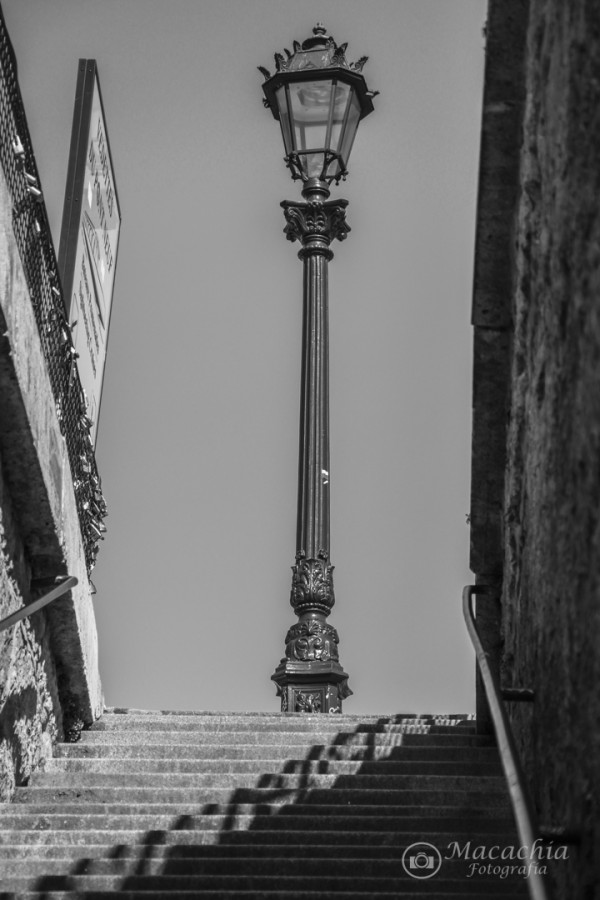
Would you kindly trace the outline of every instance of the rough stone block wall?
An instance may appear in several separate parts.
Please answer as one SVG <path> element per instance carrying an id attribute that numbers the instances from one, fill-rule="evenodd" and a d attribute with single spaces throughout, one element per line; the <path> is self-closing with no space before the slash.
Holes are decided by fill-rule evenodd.
<path id="1" fill-rule="evenodd" d="M 0 634 L 0 801 L 9 800 L 17 784 L 24 783 L 45 758 L 51 756 L 53 743 L 57 737 L 60 714 L 55 671 L 49 640 L 46 613 L 42 610 L 31 619 L 26 619 Z M 3 471 L 0 464 L 0 620 L 17 610 L 30 599 L 31 570 L 15 518 Z"/>
<path id="2" fill-rule="evenodd" d="M 515 709 L 513 715 L 543 824 L 572 828 L 584 835 L 580 849 L 570 848 L 571 863 L 556 863 L 557 897 L 600 899 L 600 3 L 587 0 L 531 0 L 527 60 L 527 100 L 521 161 L 521 198 L 518 212 L 512 391 L 506 479 L 504 591 L 504 684 L 535 688 L 536 698 L 533 707 Z"/>

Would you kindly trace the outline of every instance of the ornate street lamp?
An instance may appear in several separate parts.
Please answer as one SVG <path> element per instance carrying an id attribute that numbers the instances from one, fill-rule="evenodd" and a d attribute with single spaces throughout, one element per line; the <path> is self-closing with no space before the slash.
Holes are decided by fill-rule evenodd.
<path id="1" fill-rule="evenodd" d="M 338 633 L 325 621 L 335 601 L 330 561 L 328 326 L 328 262 L 333 256 L 329 246 L 334 239 L 344 240 L 350 230 L 345 220 L 346 200 L 329 200 L 330 184 L 346 177 L 348 160 L 360 119 L 372 112 L 375 93 L 368 90 L 361 72 L 366 56 L 351 65 L 345 59 L 346 44 L 338 46 L 320 23 L 313 30 L 313 36 L 301 44 L 294 41 L 294 53 L 275 54 L 276 72 L 273 76 L 263 67 L 265 104 L 280 122 L 285 150 L 285 160 L 294 180 L 302 180 L 305 202 L 283 201 L 287 240 L 302 242 L 299 256 L 304 265 L 304 294 L 296 562 L 293 571 L 290 602 L 300 620 L 287 631 L 285 655 L 272 677 L 284 712 L 341 712 L 343 699 L 351 694 L 338 654 Z"/>

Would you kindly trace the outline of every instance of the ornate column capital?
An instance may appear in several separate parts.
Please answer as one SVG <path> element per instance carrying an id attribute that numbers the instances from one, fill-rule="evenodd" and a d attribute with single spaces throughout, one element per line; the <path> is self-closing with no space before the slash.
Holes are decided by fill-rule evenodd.
<path id="1" fill-rule="evenodd" d="M 284 214 L 287 224 L 284 231 L 288 240 L 292 241 L 299 240 L 305 248 L 323 252 L 334 239 L 344 240 L 351 229 L 345 218 L 345 211 L 349 201 L 341 199 L 324 201 L 313 200 L 305 202 L 295 201 L 282 201 L 281 205 L 284 210 Z"/>
<path id="2" fill-rule="evenodd" d="M 297 615 L 301 616 L 308 612 L 314 612 L 327 616 L 335 603 L 333 584 L 333 568 L 328 561 L 328 554 L 324 551 L 320 551 L 317 559 L 309 558 L 302 551 L 296 555 L 296 565 L 291 568 L 293 573 L 290 602 Z"/>

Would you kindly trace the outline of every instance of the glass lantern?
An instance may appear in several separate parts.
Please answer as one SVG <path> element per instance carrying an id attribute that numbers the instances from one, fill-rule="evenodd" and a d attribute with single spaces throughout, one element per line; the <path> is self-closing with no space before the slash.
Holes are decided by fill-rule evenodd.
<path id="1" fill-rule="evenodd" d="M 266 99 L 265 103 L 280 122 L 286 155 L 285 159 L 293 178 L 305 181 L 314 179 L 329 184 L 346 176 L 348 161 L 360 119 L 373 111 L 372 99 L 375 93 L 368 91 L 364 78 L 360 72 L 367 57 L 349 65 L 345 58 L 346 44 L 339 48 L 321 25 L 314 29 L 314 36 L 301 45 L 294 43 L 295 53 L 291 54 L 287 50 L 288 60 L 276 53 L 277 73 L 272 77 L 265 69 L 260 70 L 268 77 L 263 86 Z"/>

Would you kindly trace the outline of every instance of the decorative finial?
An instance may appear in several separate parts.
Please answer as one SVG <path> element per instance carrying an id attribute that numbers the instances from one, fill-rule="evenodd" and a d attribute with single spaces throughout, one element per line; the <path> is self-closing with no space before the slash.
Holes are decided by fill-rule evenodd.
<path id="1" fill-rule="evenodd" d="M 327 31 L 323 24 L 324 23 L 318 22 L 314 28 L 313 29 L 313 33 L 317 36 L 322 35 L 326 35 Z"/>

